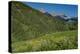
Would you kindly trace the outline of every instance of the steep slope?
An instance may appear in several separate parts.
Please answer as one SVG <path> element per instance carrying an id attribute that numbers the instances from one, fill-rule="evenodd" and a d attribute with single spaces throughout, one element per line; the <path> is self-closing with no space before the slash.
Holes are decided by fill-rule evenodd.
<path id="1" fill-rule="evenodd" d="M 52 33 L 61 31 L 65 31 L 68 30 L 68 29 L 65 24 L 66 24 L 64 20 L 49 16 L 45 15 L 47 14 L 41 13 L 41 12 L 30 7 L 26 5 L 21 2 L 11 2 L 11 32 L 12 40 L 13 42 L 18 41 L 26 40 L 34 38 L 36 38 L 43 35 L 48 33 Z"/>

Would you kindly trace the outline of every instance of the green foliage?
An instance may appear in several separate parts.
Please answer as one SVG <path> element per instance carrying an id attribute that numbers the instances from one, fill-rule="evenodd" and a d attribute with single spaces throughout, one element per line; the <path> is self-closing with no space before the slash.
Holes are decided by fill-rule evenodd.
<path id="1" fill-rule="evenodd" d="M 63 32 L 58 32 L 50 34 L 45 34 L 44 36 L 40 36 L 40 37 L 29 40 L 17 42 L 13 43 L 12 48 L 13 52 L 21 52 L 34 51 L 41 51 L 54 50 L 59 50 L 72 49 L 76 49 L 78 44 L 77 43 L 77 31 L 67 31 Z"/>
<path id="2" fill-rule="evenodd" d="M 78 23 L 75 21 L 73 22 L 68 23 L 68 26 L 69 30 L 74 30 L 78 29 L 78 25 L 77 27 Z"/>
<path id="3" fill-rule="evenodd" d="M 40 12 L 40 11 L 34 9 L 20 2 L 15 2 L 17 1 L 10 3 L 12 4 L 11 7 L 11 37 L 12 41 L 11 39 L 12 43 L 12 52 L 21 52 L 32 51 L 36 51 L 51 50 L 58 50 L 69 49 L 73 49 L 77 48 L 77 31 L 69 31 L 72 29 L 69 29 L 69 25 L 68 24 L 67 26 L 65 21 L 58 18 L 53 17 L 45 15 L 45 14 Z M 73 28 L 72 30 L 74 30 Z"/>

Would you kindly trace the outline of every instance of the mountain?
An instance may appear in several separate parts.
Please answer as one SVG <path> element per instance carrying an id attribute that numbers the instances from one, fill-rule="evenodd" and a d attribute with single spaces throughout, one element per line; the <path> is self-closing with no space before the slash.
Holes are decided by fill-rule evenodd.
<path id="1" fill-rule="evenodd" d="M 46 12 L 44 14 L 48 16 L 52 16 L 50 13 Z"/>
<path id="2" fill-rule="evenodd" d="M 52 18 L 56 18 L 61 19 L 65 21 L 68 21 L 69 18 L 67 18 L 69 17 L 64 14 L 58 14 L 45 12 L 44 14 L 46 14 L 48 16 L 52 16 Z"/>
<path id="3" fill-rule="evenodd" d="M 78 17 L 72 17 L 67 19 L 65 20 L 67 21 L 78 21 Z"/>
<path id="4" fill-rule="evenodd" d="M 70 30 L 74 30 L 78 29 L 78 17 L 71 17 L 73 18 L 66 19 L 68 27 Z"/>
<path id="5" fill-rule="evenodd" d="M 58 15 L 46 12 L 43 14 L 46 14 L 48 16 L 52 16 L 52 19 L 54 17 L 55 18 L 59 18 L 57 19 L 63 20 L 67 22 L 78 22 L 78 17 L 69 17 L 64 14 L 60 15 L 56 14 Z"/>
<path id="6" fill-rule="evenodd" d="M 48 14 L 45 14 L 37 10 L 32 8 L 32 7 L 29 6 L 24 4 L 25 3 L 19 2 L 15 1 L 17 2 L 11 2 L 11 32 L 12 40 L 13 42 L 18 41 L 26 40 L 36 38 L 43 35 L 48 33 L 52 33 L 62 31 L 67 31 L 68 30 L 68 26 L 67 28 L 66 24 L 65 20 L 61 19 L 60 17 L 56 17 L 48 16 Z M 23 38 L 24 37 L 26 38 Z"/>

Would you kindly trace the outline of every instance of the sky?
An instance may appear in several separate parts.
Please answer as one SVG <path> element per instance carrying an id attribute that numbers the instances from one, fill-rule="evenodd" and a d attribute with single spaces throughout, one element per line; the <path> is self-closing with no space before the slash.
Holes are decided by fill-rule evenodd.
<path id="1" fill-rule="evenodd" d="M 43 3 L 35 3 L 29 2 L 25 2 L 25 4 L 26 4 L 33 8 L 38 10 L 42 10 L 46 12 L 57 14 L 64 14 L 69 17 L 77 17 L 78 15 L 78 6 L 76 5 L 72 5 L 60 4 L 55 4 Z"/>

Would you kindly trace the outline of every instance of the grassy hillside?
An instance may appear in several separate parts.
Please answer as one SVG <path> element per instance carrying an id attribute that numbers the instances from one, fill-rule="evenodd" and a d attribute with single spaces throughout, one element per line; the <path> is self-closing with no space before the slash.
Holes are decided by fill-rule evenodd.
<path id="1" fill-rule="evenodd" d="M 12 48 L 12 52 L 19 52 L 32 51 L 36 51 L 49 50 L 53 50 L 64 49 L 68 49 L 77 48 L 77 30 L 75 31 L 70 31 L 67 24 L 66 25 L 66 21 L 55 17 L 49 16 L 48 16 L 45 14 L 39 11 L 32 8 L 27 5 L 23 4 L 22 2 L 18 2 L 14 1 L 16 2 L 11 2 L 11 36 L 12 46 L 11 44 Z M 64 32 L 65 31 L 67 32 Z"/>
<path id="2" fill-rule="evenodd" d="M 59 31 L 63 31 L 67 30 L 66 26 L 65 25 L 65 21 L 55 18 L 53 18 L 42 13 L 37 10 L 33 9 L 30 7 L 20 2 L 12 2 L 11 11 L 11 27 L 12 27 L 11 31 L 13 38 L 12 37 L 13 41 L 18 41 L 19 39 L 19 41 L 33 38 L 38 36 L 38 37 L 47 33 L 50 33 Z M 26 38 L 21 38 L 24 37 Z M 15 39 L 17 40 L 14 40 Z"/>

